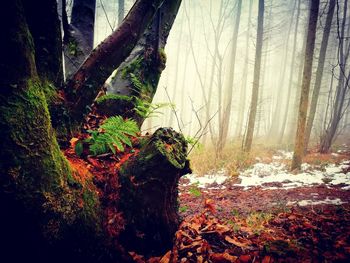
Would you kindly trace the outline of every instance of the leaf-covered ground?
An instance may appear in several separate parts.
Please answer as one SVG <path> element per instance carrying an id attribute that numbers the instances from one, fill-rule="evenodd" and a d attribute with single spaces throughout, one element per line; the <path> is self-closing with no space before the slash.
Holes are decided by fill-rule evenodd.
<path id="1" fill-rule="evenodd" d="M 301 172 L 296 174 L 289 173 L 287 167 L 291 155 L 282 151 L 263 163 L 259 158 L 254 166 L 246 171 L 242 171 L 238 178 L 225 178 L 224 172 L 215 175 L 198 177 L 194 176 L 189 176 L 182 178 L 179 186 L 180 190 L 180 211 L 183 221 L 177 233 L 174 248 L 162 257 L 147 259 L 130 252 L 137 262 L 293 262 L 350 262 L 350 190 L 349 155 L 345 153 L 322 156 L 316 154 L 305 163 Z M 287 177 L 291 179 L 279 179 Z"/>
<path id="2" fill-rule="evenodd" d="M 257 157 L 254 164 L 247 169 L 239 171 L 239 175 L 234 177 L 227 175 L 225 171 L 217 171 L 205 176 L 188 175 L 181 178 L 179 186 L 179 212 L 183 220 L 174 238 L 174 247 L 163 256 L 150 258 L 146 258 L 131 251 L 127 252 L 135 262 L 199 262 L 318 262 L 350 262 L 350 152 L 346 149 L 333 154 L 323 155 L 312 153 L 307 156 L 300 172 L 296 173 L 289 172 L 291 152 L 277 151 L 271 156 Z M 78 159 L 71 147 L 65 153 L 73 166 L 83 175 L 95 174 L 94 181 L 98 188 L 102 203 L 106 206 L 105 223 L 111 237 L 118 236 L 119 230 L 123 227 L 121 214 L 115 210 L 116 205 L 118 184 L 117 171 L 122 163 L 135 153 L 137 149 L 129 150 L 119 155 L 105 154 L 96 157 L 85 154 L 83 159 Z M 89 127 L 96 126 L 96 119 L 90 118 Z"/>

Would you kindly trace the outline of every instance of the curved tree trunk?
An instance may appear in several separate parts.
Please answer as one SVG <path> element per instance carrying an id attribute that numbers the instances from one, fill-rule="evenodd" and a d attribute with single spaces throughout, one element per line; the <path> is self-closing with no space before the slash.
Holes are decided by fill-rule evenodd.
<path id="1" fill-rule="evenodd" d="M 120 26 L 98 46 L 94 49 L 78 70 L 67 83 L 65 91 L 65 96 L 69 106 L 71 118 L 73 122 L 81 122 L 87 111 L 87 107 L 93 102 L 104 83 L 116 68 L 128 57 L 156 13 L 159 7 L 165 0 L 155 0 L 151 3 L 143 0 L 137 0 L 133 7 Z"/>
<path id="2" fill-rule="evenodd" d="M 110 86 L 107 89 L 107 95 L 105 100 L 99 105 L 100 111 L 109 115 L 113 115 L 120 114 L 126 117 L 135 119 L 138 123 L 140 128 L 145 118 L 146 112 L 142 113 L 136 110 L 137 106 L 148 108 L 155 94 L 161 74 L 165 67 L 166 57 L 164 50 L 168 36 L 179 8 L 182 0 L 165 0 L 161 7 L 154 18 L 152 24 L 145 32 L 143 36 L 139 41 L 130 55 L 119 67 L 111 82 Z M 126 104 L 128 110 L 120 109 Z"/>

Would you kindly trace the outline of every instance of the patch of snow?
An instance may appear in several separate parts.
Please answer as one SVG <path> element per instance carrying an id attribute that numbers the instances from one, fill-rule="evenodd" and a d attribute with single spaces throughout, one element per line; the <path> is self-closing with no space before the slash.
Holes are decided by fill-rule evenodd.
<path id="1" fill-rule="evenodd" d="M 328 197 L 327 196 L 325 200 L 320 200 L 314 201 L 316 200 L 307 200 L 293 201 L 289 201 L 287 202 L 287 206 L 297 205 L 301 206 L 318 205 L 325 204 L 340 205 L 345 203 L 347 202 L 344 202 L 340 199 L 339 198 L 331 199 Z"/>
<path id="2" fill-rule="evenodd" d="M 250 168 L 240 173 L 239 178 L 241 182 L 234 185 L 242 186 L 246 189 L 256 186 L 261 186 L 265 189 L 277 189 L 281 188 L 287 189 L 299 187 L 308 187 L 314 185 L 326 184 L 328 186 L 343 184 L 350 186 L 350 172 L 344 175 L 343 170 L 348 168 L 348 160 L 338 165 L 332 164 L 325 167 L 325 171 L 318 170 L 308 164 L 302 164 L 302 171 L 297 174 L 290 173 L 286 165 L 278 162 L 272 162 L 268 164 L 264 163 L 256 163 Z M 274 182 L 278 185 L 273 185 Z"/>
<path id="3" fill-rule="evenodd" d="M 196 184 L 199 188 L 205 188 L 208 186 L 215 184 L 220 185 L 224 183 L 228 178 L 228 176 L 224 173 L 221 171 L 220 171 L 216 174 L 209 174 L 201 176 L 200 176 L 193 174 L 188 174 L 184 176 L 184 177 L 190 181 L 188 185 Z M 220 189 L 222 188 L 221 186 Z"/>

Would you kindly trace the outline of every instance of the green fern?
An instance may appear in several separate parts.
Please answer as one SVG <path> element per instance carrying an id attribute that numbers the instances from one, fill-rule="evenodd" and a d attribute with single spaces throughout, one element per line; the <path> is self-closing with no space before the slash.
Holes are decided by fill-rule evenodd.
<path id="1" fill-rule="evenodd" d="M 144 118 L 154 117 L 158 115 L 159 114 L 163 114 L 162 112 L 158 111 L 160 109 L 166 107 L 174 105 L 170 103 L 151 103 L 136 97 L 136 102 L 135 111 L 138 115 Z"/>
<path id="2" fill-rule="evenodd" d="M 116 153 L 116 148 L 120 151 L 124 151 L 124 144 L 125 144 L 131 147 L 132 143 L 129 136 L 137 136 L 139 129 L 137 123 L 133 120 L 125 120 L 120 116 L 114 116 L 105 120 L 105 122 L 101 125 L 99 130 L 95 131 L 89 130 L 91 137 L 86 140 L 86 142 L 90 143 L 90 151 L 93 155 L 97 155 L 105 153 L 109 151 Z"/>

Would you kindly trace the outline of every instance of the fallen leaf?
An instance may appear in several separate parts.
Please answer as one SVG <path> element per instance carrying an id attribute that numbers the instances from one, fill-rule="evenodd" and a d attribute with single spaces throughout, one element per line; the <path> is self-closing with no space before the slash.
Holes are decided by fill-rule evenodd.
<path id="1" fill-rule="evenodd" d="M 247 243 L 244 243 L 243 243 L 228 236 L 225 236 L 225 240 L 230 243 L 234 245 L 239 247 L 244 248 L 248 247 L 250 243 L 248 240 L 247 241 Z M 247 244 L 248 242 L 249 242 L 249 244 Z"/>
<path id="2" fill-rule="evenodd" d="M 169 263 L 170 261 L 171 253 L 170 249 L 160 260 L 159 263 Z"/>

